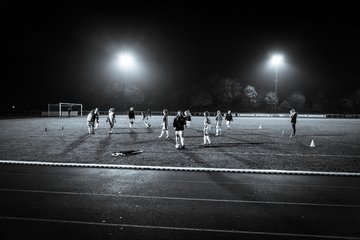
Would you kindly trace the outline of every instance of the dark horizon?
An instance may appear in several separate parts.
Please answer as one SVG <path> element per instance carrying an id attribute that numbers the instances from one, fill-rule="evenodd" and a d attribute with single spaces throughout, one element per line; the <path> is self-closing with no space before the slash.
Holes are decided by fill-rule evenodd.
<path id="1" fill-rule="evenodd" d="M 169 103 L 172 96 L 181 96 L 183 103 L 173 104 L 174 108 L 190 104 L 186 101 L 199 92 L 209 93 L 214 99 L 214 84 L 209 84 L 209 80 L 215 77 L 232 79 L 241 83 L 242 87 L 249 85 L 254 86 L 257 91 L 274 92 L 274 69 L 265 68 L 271 53 L 280 52 L 285 56 L 286 65 L 279 68 L 278 90 L 280 101 L 286 99 L 292 92 L 297 91 L 304 95 L 307 101 L 315 101 L 315 95 L 322 95 L 329 101 L 333 101 L 326 110 L 340 111 L 336 105 L 341 99 L 348 98 L 360 87 L 358 79 L 357 64 L 360 53 L 360 30 L 358 26 L 359 18 L 357 12 L 351 6 L 306 10 L 278 10 L 250 8 L 197 8 L 177 7 L 165 9 L 131 7 L 111 5 L 106 7 L 71 5 L 43 8 L 36 5 L 10 7 L 7 15 L 11 20 L 6 28 L 7 46 L 7 83 L 4 87 L 7 97 L 3 96 L 1 107 L 3 111 L 15 105 L 17 109 L 46 109 L 48 103 L 67 102 L 78 102 L 90 107 L 101 105 L 126 109 L 131 104 L 160 108 L 166 98 Z M 140 67 L 136 73 L 125 74 L 114 68 L 114 55 L 124 50 L 132 51 Z M 128 94 L 136 96 L 140 94 L 143 99 L 142 103 L 127 102 L 125 87 L 131 90 Z M 241 104 L 233 107 L 244 108 Z M 204 105 L 209 108 L 217 107 L 216 106 Z M 235 99 L 230 105 L 240 99 Z"/>

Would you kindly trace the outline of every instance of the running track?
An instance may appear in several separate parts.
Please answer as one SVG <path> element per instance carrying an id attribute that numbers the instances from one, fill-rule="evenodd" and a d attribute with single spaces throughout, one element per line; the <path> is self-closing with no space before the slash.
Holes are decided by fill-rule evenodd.
<path id="1" fill-rule="evenodd" d="M 51 166 L 12 164 L 0 164 L 0 215 L 1 239 L 87 239 L 251 239 L 360 239 L 360 177 L 316 174 L 256 173 L 216 171 L 184 171 L 139 169 Z"/>

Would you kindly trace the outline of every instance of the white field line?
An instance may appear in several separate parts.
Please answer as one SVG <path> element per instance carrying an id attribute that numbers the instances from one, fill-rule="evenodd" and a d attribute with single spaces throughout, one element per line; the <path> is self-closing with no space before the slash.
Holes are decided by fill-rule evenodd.
<path id="1" fill-rule="evenodd" d="M 100 168 L 110 168 L 125 169 L 148 170 L 159 170 L 182 171 L 190 171 L 213 172 L 223 172 L 246 173 L 273 174 L 284 174 L 307 175 L 319 175 L 342 176 L 355 176 L 360 177 L 360 173 L 352 172 L 332 172 L 310 171 L 296 171 L 286 170 L 264 169 L 242 169 L 220 168 L 212 168 L 190 167 L 175 167 L 153 166 L 129 165 L 107 164 L 91 164 L 69 163 L 50 162 L 28 161 L 0 160 L 0 164 L 8 164 L 31 165 L 51 166 L 70 167 L 77 167 Z"/>

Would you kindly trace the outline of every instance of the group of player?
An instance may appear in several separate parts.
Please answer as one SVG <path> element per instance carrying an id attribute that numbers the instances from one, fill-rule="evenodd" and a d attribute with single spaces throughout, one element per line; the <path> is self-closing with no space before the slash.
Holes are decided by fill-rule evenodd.
<path id="1" fill-rule="evenodd" d="M 191 122 L 191 114 L 189 110 L 186 110 L 183 114 L 182 110 L 179 110 L 173 121 L 173 126 L 175 133 L 175 146 L 177 149 L 181 148 L 185 148 L 184 133 L 185 128 L 190 128 Z M 204 146 L 211 145 L 210 135 L 211 125 L 210 115 L 208 111 L 206 111 L 202 114 L 204 115 L 203 124 L 203 142 Z M 167 138 L 169 137 L 168 130 L 168 113 L 167 109 L 164 109 L 163 112 L 162 127 L 162 131 L 159 137 L 161 138 L 165 133 Z M 214 135 L 218 136 L 222 134 L 222 126 L 223 116 L 220 110 L 218 110 L 215 118 L 216 134 Z M 230 125 L 233 120 L 231 110 L 229 110 L 225 117 L 226 123 L 229 130 L 231 129 Z"/>
<path id="2" fill-rule="evenodd" d="M 100 109 L 96 108 L 91 110 L 90 111 L 87 116 L 87 121 L 88 133 L 91 134 L 95 134 L 95 130 L 99 128 L 99 110 Z M 106 122 L 109 123 L 109 134 L 112 134 L 115 123 L 116 123 L 115 108 L 110 108 L 107 115 Z M 129 121 L 129 129 L 131 130 L 133 125 L 135 121 L 135 112 L 133 107 L 131 107 L 128 113 Z M 142 120 L 147 128 L 151 126 L 150 121 L 151 113 L 149 109 L 147 113 L 141 112 L 143 118 Z"/>
<path id="3" fill-rule="evenodd" d="M 192 115 L 190 110 L 183 111 L 179 110 L 176 115 L 173 121 L 173 127 L 175 132 L 175 136 L 176 148 L 185 148 L 184 136 L 184 132 L 185 128 L 190 128 L 192 119 Z M 222 134 L 222 122 L 225 117 L 227 127 L 230 131 L 231 127 L 230 126 L 233 119 L 231 111 L 229 109 L 224 118 L 220 110 L 218 110 L 215 118 L 216 134 L 214 135 L 218 136 Z M 95 108 L 90 111 L 87 117 L 87 125 L 89 134 L 95 134 L 95 130 L 99 128 L 99 109 Z M 208 111 L 205 111 L 204 113 L 203 129 L 204 145 L 206 146 L 211 144 L 210 136 L 211 124 L 210 115 Z M 165 138 L 169 138 L 168 121 L 168 114 L 169 114 L 167 109 L 162 109 L 163 116 L 161 124 L 161 132 L 159 138 L 163 137 L 165 134 Z M 113 129 L 116 122 L 115 109 L 110 107 L 106 121 L 109 125 L 109 134 L 113 134 Z M 151 112 L 149 108 L 147 113 L 141 112 L 142 117 L 142 121 L 148 129 L 151 125 L 150 120 L 151 116 Z M 131 132 L 135 119 L 135 112 L 133 107 L 131 107 L 128 113 L 129 125 L 129 129 Z"/>
<path id="4" fill-rule="evenodd" d="M 180 148 L 185 148 L 184 133 L 185 128 L 190 128 L 192 119 L 191 111 L 187 110 L 184 112 L 179 110 L 176 115 L 173 121 L 173 126 L 175 133 L 175 147 L 179 149 Z M 233 121 L 233 117 L 231 111 L 229 109 L 224 117 L 220 110 L 218 110 L 215 117 L 215 136 L 219 136 L 222 135 L 222 123 L 225 117 L 227 128 L 229 131 L 231 128 L 231 124 Z M 96 129 L 98 129 L 99 125 L 99 109 L 95 108 L 90 111 L 87 117 L 87 122 L 88 130 L 89 134 L 94 134 Z M 211 145 L 210 135 L 211 125 L 210 115 L 208 111 L 206 111 L 202 114 L 204 115 L 203 124 L 203 142 L 204 146 Z M 161 131 L 159 138 L 163 137 L 165 134 L 165 138 L 169 138 L 168 116 L 169 114 L 167 108 L 162 110 L 163 115 L 161 125 Z M 110 108 L 108 114 L 106 121 L 109 123 L 109 134 L 112 134 L 113 132 L 114 125 L 116 121 L 115 112 L 115 108 Z M 294 137 L 296 132 L 296 124 L 297 114 L 295 110 L 291 108 L 290 114 L 293 131 L 290 137 Z M 150 120 L 151 116 L 151 112 L 149 108 L 146 113 L 141 112 L 142 117 L 142 121 L 148 129 L 151 125 Z M 135 112 L 133 107 L 131 107 L 128 113 L 129 123 L 129 129 L 131 132 L 135 119 Z"/>

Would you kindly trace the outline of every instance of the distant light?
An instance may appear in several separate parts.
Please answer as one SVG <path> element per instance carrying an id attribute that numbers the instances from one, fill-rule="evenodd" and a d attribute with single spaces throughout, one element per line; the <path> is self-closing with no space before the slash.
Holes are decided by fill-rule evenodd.
<path id="1" fill-rule="evenodd" d="M 134 68 L 135 66 L 135 60 L 133 55 L 129 53 L 123 53 L 118 56 L 118 63 L 121 68 L 125 70 L 129 70 Z"/>
<path id="2" fill-rule="evenodd" d="M 272 55 L 271 62 L 273 65 L 277 65 L 283 62 L 283 56 L 278 54 L 277 54 L 273 56 Z"/>
<path id="3" fill-rule="evenodd" d="M 12 109 L 15 109 L 15 106 L 12 106 Z"/>

